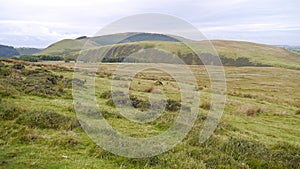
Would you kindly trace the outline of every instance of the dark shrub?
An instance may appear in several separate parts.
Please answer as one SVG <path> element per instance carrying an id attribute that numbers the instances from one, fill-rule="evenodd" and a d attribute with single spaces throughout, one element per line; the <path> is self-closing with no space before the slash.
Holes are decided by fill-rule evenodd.
<path id="1" fill-rule="evenodd" d="M 176 111 L 180 110 L 181 105 L 180 102 L 170 99 L 167 100 L 166 110 L 171 111 Z"/>
<path id="2" fill-rule="evenodd" d="M 110 100 L 106 101 L 106 105 L 113 107 L 115 107 L 115 105 L 113 99 L 108 99 Z"/>
<path id="3" fill-rule="evenodd" d="M 131 95 L 130 97 L 131 103 L 134 108 L 138 108 L 142 110 L 146 110 L 149 109 L 150 105 L 149 101 L 148 101 L 141 99 L 140 99 L 136 96 Z"/>
<path id="4" fill-rule="evenodd" d="M 25 66 L 20 63 L 15 63 L 13 66 L 14 69 L 18 69 L 21 70 L 25 68 Z"/>
<path id="5" fill-rule="evenodd" d="M 107 91 L 103 92 L 100 96 L 100 98 L 106 99 L 110 99 L 112 96 L 110 91 Z"/>

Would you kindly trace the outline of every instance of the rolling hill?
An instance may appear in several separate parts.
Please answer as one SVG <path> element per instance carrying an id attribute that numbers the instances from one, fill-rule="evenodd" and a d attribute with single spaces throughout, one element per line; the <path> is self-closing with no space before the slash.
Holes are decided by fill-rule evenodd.
<path id="1" fill-rule="evenodd" d="M 297 52 L 300 52 L 300 46 L 296 46 L 284 45 L 278 45 L 276 46 L 280 47 L 290 50 Z"/>
<path id="2" fill-rule="evenodd" d="M 175 38 L 170 36 L 159 34 L 147 33 L 143 33 L 132 32 L 128 33 L 123 33 L 93 37 L 88 37 L 84 36 L 74 39 L 67 39 L 59 41 L 51 45 L 39 53 L 39 54 L 46 55 L 60 55 L 67 56 L 76 52 L 80 51 L 87 41 L 88 41 L 91 46 L 104 46 L 116 44 L 132 42 L 149 41 L 164 41 L 177 42 L 179 41 Z"/>
<path id="3" fill-rule="evenodd" d="M 111 62 L 116 62 L 123 61 L 124 58 L 137 51 L 148 48 L 155 48 L 165 50 L 178 55 L 186 64 L 202 64 L 198 57 L 194 52 L 172 35 L 167 35 L 147 33 L 120 33 L 122 34 L 117 34 L 94 37 L 83 37 L 75 39 L 67 39 L 55 43 L 38 53 L 40 55 L 58 55 L 67 58 L 76 58 L 84 45 L 88 42 L 91 47 L 86 49 L 91 54 L 95 54 L 98 49 L 102 50 L 110 50 L 106 56 L 104 61 Z M 212 40 L 211 42 L 218 53 L 224 65 L 233 66 L 267 66 L 282 67 L 294 69 L 300 69 L 300 54 L 280 47 L 254 43 L 241 41 Z M 208 57 L 215 53 L 205 45 L 201 49 L 201 51 L 195 51 L 199 54 Z M 190 42 L 196 45 L 208 44 L 203 41 L 192 41 Z"/>
<path id="4" fill-rule="evenodd" d="M 15 48 L 19 53 L 21 55 L 29 55 L 37 53 L 41 51 L 43 49 L 31 48 L 25 47 L 21 47 L 19 48 Z"/>
<path id="5" fill-rule="evenodd" d="M 14 47 L 10 46 L 0 45 L 0 57 L 8 58 L 14 56 L 18 56 L 19 54 L 19 53 Z"/>
<path id="6" fill-rule="evenodd" d="M 41 51 L 41 49 L 33 48 L 29 48 L 25 47 L 17 48 L 11 47 L 13 46 L 0 45 L 0 57 L 9 58 L 14 56 L 25 55 L 29 55 L 37 53 Z"/>

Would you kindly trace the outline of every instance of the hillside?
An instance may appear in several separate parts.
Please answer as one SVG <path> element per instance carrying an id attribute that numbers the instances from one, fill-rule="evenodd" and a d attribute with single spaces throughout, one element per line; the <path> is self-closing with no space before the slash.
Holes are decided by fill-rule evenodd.
<path id="1" fill-rule="evenodd" d="M 19 53 L 21 55 L 29 55 L 37 53 L 41 51 L 42 49 L 33 48 L 21 47 L 19 48 L 15 48 Z"/>
<path id="2" fill-rule="evenodd" d="M 51 45 L 39 53 L 39 54 L 46 55 L 60 55 L 67 56 L 72 54 L 81 50 L 83 46 L 87 41 L 93 46 L 103 46 L 116 44 L 121 43 L 133 42 L 146 41 L 174 41 L 174 42 L 178 41 L 178 40 L 172 37 L 165 35 L 160 34 L 144 33 L 139 33 L 133 32 L 131 33 L 121 33 L 117 34 L 107 35 L 92 37 L 88 37 L 84 36 L 74 39 L 68 39 L 62 40 Z"/>
<path id="3" fill-rule="evenodd" d="M 66 39 L 57 42 L 53 44 L 52 44 L 37 54 L 42 55 L 59 55 L 64 56 L 69 55 L 73 52 L 77 52 L 81 50 L 82 46 L 85 44 L 86 40 L 84 39 L 76 40 L 70 39 Z"/>
<path id="4" fill-rule="evenodd" d="M 232 58 L 239 58 L 244 57 L 249 59 L 250 61 L 262 64 L 278 67 L 282 67 L 300 69 L 300 54 L 295 53 L 283 48 L 267 45 L 248 42 L 236 41 L 225 41 L 220 40 L 216 41 L 212 41 L 213 44 L 221 57 Z"/>
<path id="5" fill-rule="evenodd" d="M 297 52 L 300 52 L 300 46 L 296 46 L 284 45 L 276 45 L 279 47 L 283 48 Z"/>
<path id="6" fill-rule="evenodd" d="M 163 49 L 178 55 L 186 64 L 202 64 L 198 57 L 185 45 L 170 35 L 170 36 L 158 34 L 140 33 L 124 33 L 120 34 L 108 35 L 90 38 L 86 37 L 75 39 L 62 40 L 49 46 L 44 50 L 38 53 L 44 55 L 57 55 L 70 58 L 76 58 L 83 46 L 88 41 L 93 48 L 89 50 L 95 50 L 100 48 L 104 50 L 112 47 L 110 54 L 110 56 L 104 56 L 106 57 L 105 61 L 123 61 L 123 58 L 139 50 L 147 48 L 152 48 Z M 267 66 L 282 67 L 294 69 L 300 69 L 300 54 L 283 48 L 267 45 L 248 42 L 238 41 L 212 40 L 214 41 L 211 41 L 219 55 L 223 64 L 231 66 Z M 214 52 L 208 49 L 208 47 L 203 46 L 202 50 L 197 52 L 198 54 L 207 56 L 208 57 L 214 53 Z M 198 45 L 202 45 L 204 41 L 200 42 L 193 41 L 193 44 Z"/>
<path id="7" fill-rule="evenodd" d="M 7 58 L 8 58 L 15 56 L 24 55 L 29 55 L 37 53 L 41 51 L 41 49 L 33 48 L 29 48 L 25 47 L 15 48 L 11 46 L 0 45 L 0 57 Z"/>
<path id="8" fill-rule="evenodd" d="M 8 58 L 14 56 L 18 56 L 19 54 L 19 53 L 14 47 L 10 46 L 0 45 L 0 57 Z"/>

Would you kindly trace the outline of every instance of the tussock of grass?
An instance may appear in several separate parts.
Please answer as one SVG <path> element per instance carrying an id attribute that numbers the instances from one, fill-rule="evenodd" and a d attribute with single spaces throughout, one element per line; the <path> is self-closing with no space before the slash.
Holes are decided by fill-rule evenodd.
<path id="1" fill-rule="evenodd" d="M 248 116 L 252 116 L 260 114 L 264 112 L 265 112 L 265 108 L 263 107 L 251 105 L 245 104 L 247 105 L 243 105 L 234 112 L 237 114 L 244 114 Z"/>
<path id="2" fill-rule="evenodd" d="M 154 86 L 149 86 L 151 87 L 148 87 L 141 91 L 143 92 L 150 93 L 154 90 Z"/>
<path id="3" fill-rule="evenodd" d="M 50 110 L 42 110 L 38 111 L 28 111 L 24 113 L 21 114 L 16 120 L 17 123 L 19 124 L 26 125 L 33 128 L 50 129 L 62 129 L 66 130 L 76 126 L 77 125 L 75 119 L 68 117 L 62 115 Z"/>
<path id="4" fill-rule="evenodd" d="M 150 102 L 149 101 L 138 98 L 137 96 L 131 95 L 130 97 L 131 103 L 134 108 L 139 108 L 141 110 L 148 110 L 150 106 Z"/>
<path id="5" fill-rule="evenodd" d="M 168 99 L 167 101 L 166 110 L 174 112 L 177 111 L 179 111 L 181 107 L 181 105 L 179 101 L 171 100 L 173 99 Z"/>
<path id="6" fill-rule="evenodd" d="M 19 106 L 12 104 L 6 103 L 2 103 L 0 106 L 0 120 L 12 120 L 16 118 L 21 114 L 25 112 L 25 110 L 20 106 Z"/>
<path id="7" fill-rule="evenodd" d="M 207 110 L 210 110 L 211 106 L 211 103 L 206 101 L 202 103 L 201 102 L 200 108 Z"/>
<path id="8" fill-rule="evenodd" d="M 246 115 L 248 116 L 252 116 L 263 112 L 264 111 L 263 108 L 259 107 L 260 108 L 255 108 L 249 109 L 246 111 Z"/>
<path id="9" fill-rule="evenodd" d="M 106 99 L 110 99 L 112 96 L 110 91 L 107 91 L 103 92 L 100 96 L 100 98 Z"/>

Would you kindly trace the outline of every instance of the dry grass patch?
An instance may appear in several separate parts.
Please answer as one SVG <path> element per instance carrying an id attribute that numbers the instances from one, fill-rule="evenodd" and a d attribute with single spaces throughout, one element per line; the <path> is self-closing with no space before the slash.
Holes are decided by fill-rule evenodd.
<path id="1" fill-rule="evenodd" d="M 237 114 L 244 114 L 248 116 L 252 116 L 260 114 L 264 112 L 265 112 L 265 107 L 258 106 L 256 105 L 250 105 L 246 104 L 248 105 L 243 105 L 234 112 Z"/>

